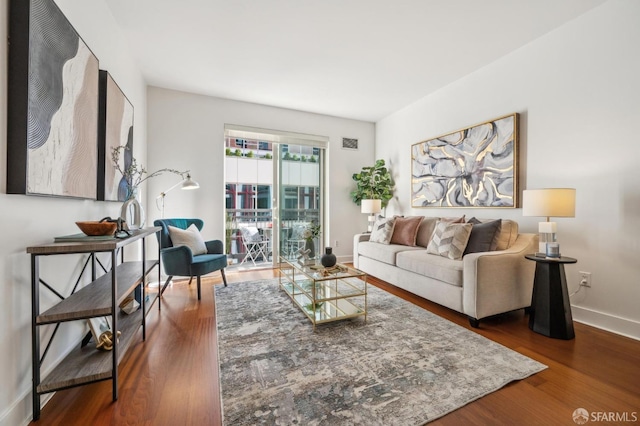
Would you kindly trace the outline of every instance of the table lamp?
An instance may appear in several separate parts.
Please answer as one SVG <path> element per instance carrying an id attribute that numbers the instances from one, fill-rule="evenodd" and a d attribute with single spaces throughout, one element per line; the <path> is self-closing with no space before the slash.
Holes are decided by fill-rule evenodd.
<path id="1" fill-rule="evenodd" d="M 539 216 L 546 217 L 546 222 L 540 222 L 538 227 L 539 231 L 539 252 L 535 254 L 550 257 L 560 257 L 559 245 L 556 238 L 557 230 L 557 223 L 549 221 L 550 217 L 575 217 L 575 189 L 571 188 L 547 188 L 541 189 L 523 190 L 523 216 Z"/>
<path id="2" fill-rule="evenodd" d="M 375 221 L 375 214 L 380 212 L 382 210 L 381 201 L 380 199 L 361 199 L 361 213 L 369 214 L 368 221 L 368 232 L 371 232 Z"/>

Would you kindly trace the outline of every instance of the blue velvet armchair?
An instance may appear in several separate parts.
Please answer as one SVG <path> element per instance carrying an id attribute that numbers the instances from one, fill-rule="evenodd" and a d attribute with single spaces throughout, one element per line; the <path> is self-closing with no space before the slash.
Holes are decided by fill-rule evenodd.
<path id="1" fill-rule="evenodd" d="M 154 226 L 159 226 L 163 229 L 157 235 L 161 251 L 161 258 L 164 270 L 168 277 L 161 290 L 161 295 L 174 276 L 189 276 L 191 281 L 193 277 L 197 277 L 197 292 L 198 300 L 201 300 L 201 276 L 215 271 L 220 270 L 224 284 L 227 285 L 224 269 L 227 265 L 227 259 L 222 241 L 218 240 L 206 241 L 207 254 L 194 255 L 188 246 L 173 246 L 170 236 L 168 227 L 171 226 L 182 229 L 186 229 L 194 223 L 200 231 L 203 227 L 203 221 L 199 219 L 175 218 L 171 219 L 154 220 Z"/>

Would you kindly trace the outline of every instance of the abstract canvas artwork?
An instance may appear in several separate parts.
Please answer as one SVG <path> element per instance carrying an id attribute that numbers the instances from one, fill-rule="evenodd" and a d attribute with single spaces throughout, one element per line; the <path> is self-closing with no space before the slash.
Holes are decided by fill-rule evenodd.
<path id="1" fill-rule="evenodd" d="M 130 102 L 108 72 L 101 70 L 100 75 L 99 134 L 98 179 L 98 199 L 109 201 L 125 201 L 127 197 L 127 184 L 121 173 L 117 171 L 112 162 L 112 149 L 122 145 L 127 147 L 119 158 L 121 170 L 125 170 L 131 165 L 133 148 L 133 130 L 134 108 Z"/>
<path id="2" fill-rule="evenodd" d="M 7 193 L 32 194 L 96 199 L 97 157 L 98 60 L 52 0 L 12 0 L 10 10 L 9 97 L 8 112 Z"/>
<path id="3" fill-rule="evenodd" d="M 518 207 L 517 167 L 518 163 L 518 114 L 515 113 L 415 144 L 411 148 L 412 171 L 411 186 L 411 197 L 412 207 Z"/>

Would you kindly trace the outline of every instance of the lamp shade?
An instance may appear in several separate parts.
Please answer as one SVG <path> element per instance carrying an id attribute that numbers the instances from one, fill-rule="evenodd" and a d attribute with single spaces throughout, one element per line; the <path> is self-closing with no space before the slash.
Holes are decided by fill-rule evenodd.
<path id="1" fill-rule="evenodd" d="M 575 217 L 575 196 L 576 190 L 572 188 L 547 188 L 543 189 L 523 190 L 523 216 L 558 217 Z"/>
<path id="2" fill-rule="evenodd" d="M 188 174 L 186 179 L 182 182 L 182 186 L 181 189 L 186 190 L 198 189 L 199 188 L 199 184 L 195 181 L 193 181 L 190 175 L 191 174 Z"/>
<path id="3" fill-rule="evenodd" d="M 362 199 L 361 202 L 361 213 L 373 214 L 376 213 L 380 212 L 382 209 L 381 204 L 381 200 L 379 199 Z"/>

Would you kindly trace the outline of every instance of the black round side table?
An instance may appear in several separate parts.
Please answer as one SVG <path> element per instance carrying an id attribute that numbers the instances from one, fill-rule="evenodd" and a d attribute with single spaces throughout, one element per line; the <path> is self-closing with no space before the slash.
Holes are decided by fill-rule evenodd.
<path id="1" fill-rule="evenodd" d="M 529 328 L 538 333 L 553 338 L 568 340 L 573 339 L 575 336 L 565 273 L 564 264 L 577 263 L 577 259 L 562 256 L 557 258 L 538 257 L 530 253 L 525 258 L 536 262 L 536 266 L 529 321 Z"/>

